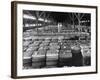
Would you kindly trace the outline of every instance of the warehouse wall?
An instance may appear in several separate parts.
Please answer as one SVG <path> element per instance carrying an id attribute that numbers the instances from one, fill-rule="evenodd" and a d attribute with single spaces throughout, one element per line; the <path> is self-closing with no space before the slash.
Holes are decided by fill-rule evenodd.
<path id="1" fill-rule="evenodd" d="M 11 7 L 11 0 L 0 0 L 0 80 L 14 80 L 10 78 L 11 68 L 10 70 L 11 66 L 11 17 L 10 13 L 11 15 L 10 9 L 11 11 L 10 5 Z M 35 78 L 34 80 L 70 80 L 68 79 L 73 80 L 86 80 L 84 79 L 91 80 L 100 80 L 100 69 L 99 69 L 99 73 L 97 74 L 80 75 L 68 76 L 53 77 L 39 78 Z M 87 5 L 99 5 L 99 11 L 100 9 L 100 1 L 98 0 L 29 0 L 31 1 L 44 2 L 57 3 L 72 4 Z M 99 37 L 98 38 L 99 43 L 98 41 L 98 49 L 99 47 L 100 48 L 100 37 L 100 36 Z M 99 55 L 100 50 L 99 49 L 98 56 L 99 57 L 98 61 L 99 64 L 100 63 L 100 54 Z M 99 22 L 100 22 L 100 15 L 97 17 L 99 18 Z M 100 31 L 99 31 L 98 32 L 99 35 L 100 35 L 100 33 Z M 97 30 L 100 30 L 100 27 L 97 28 L 99 29 Z M 99 66 L 97 67 L 100 67 L 100 64 L 97 65 Z M 29 80 L 33 80 L 33 79 L 30 78 Z M 100 11 L 97 13 L 100 14 Z M 100 24 L 98 25 L 99 26 Z"/>

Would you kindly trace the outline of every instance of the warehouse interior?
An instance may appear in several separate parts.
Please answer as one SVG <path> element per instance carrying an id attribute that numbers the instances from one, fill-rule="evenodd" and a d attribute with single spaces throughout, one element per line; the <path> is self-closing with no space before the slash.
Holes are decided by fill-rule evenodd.
<path id="1" fill-rule="evenodd" d="M 74 67 L 87 66 L 91 66 L 91 14 L 87 13 L 83 13 L 63 12 L 44 11 L 28 10 L 23 10 L 23 69 L 28 69 L 41 68 L 45 68 L 64 67 L 71 67 L 76 66 Z"/>

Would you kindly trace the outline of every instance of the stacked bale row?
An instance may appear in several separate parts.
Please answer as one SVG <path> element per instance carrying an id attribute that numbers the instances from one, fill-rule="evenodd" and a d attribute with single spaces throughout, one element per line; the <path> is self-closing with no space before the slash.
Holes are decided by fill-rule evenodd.
<path id="1" fill-rule="evenodd" d="M 63 37 L 59 38 L 56 38 L 52 37 L 54 38 L 38 39 L 30 39 L 30 41 L 28 41 L 27 46 L 26 52 L 25 50 L 23 56 L 24 63 L 25 65 L 28 64 L 33 68 L 49 67 L 55 67 L 68 66 L 72 66 L 80 63 L 74 63 L 73 60 L 75 60 L 76 62 L 77 58 L 76 60 L 73 58 L 73 54 L 80 53 L 76 51 L 79 51 L 77 50 L 82 51 L 79 49 L 76 50 L 75 48 L 73 51 L 72 46 L 75 45 L 77 44 L 75 43 L 80 43 L 76 40 L 73 40 L 63 39 Z M 85 58 L 84 56 L 84 64 L 89 64 L 89 61 L 88 61 L 90 57 L 86 59 Z M 25 42 L 24 44 L 26 44 Z"/>

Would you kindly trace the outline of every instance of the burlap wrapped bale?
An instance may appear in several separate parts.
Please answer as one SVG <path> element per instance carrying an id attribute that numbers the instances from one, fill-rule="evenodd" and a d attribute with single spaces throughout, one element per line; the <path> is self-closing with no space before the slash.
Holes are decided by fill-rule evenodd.
<path id="1" fill-rule="evenodd" d="M 45 46 L 40 46 L 38 50 L 48 50 L 49 48 L 50 47 L 43 45 Z"/>
<path id="2" fill-rule="evenodd" d="M 72 54 L 73 66 L 82 66 L 83 64 L 83 58 L 81 50 L 81 47 L 78 45 L 74 45 L 76 46 L 72 46 L 71 49 Z"/>
<path id="3" fill-rule="evenodd" d="M 23 64 L 26 65 L 31 65 L 32 61 L 32 57 L 33 49 L 32 51 L 31 47 L 29 47 L 26 52 L 23 53 Z"/>
<path id="4" fill-rule="evenodd" d="M 47 42 L 43 41 L 40 45 L 40 47 L 43 46 L 48 46 L 49 44 L 49 42 Z"/>
<path id="5" fill-rule="evenodd" d="M 39 47 L 40 46 L 32 44 L 28 46 L 34 51 L 37 51 Z"/>
<path id="6" fill-rule="evenodd" d="M 59 66 L 72 66 L 72 55 L 71 50 L 60 50 L 59 55 Z"/>
<path id="7" fill-rule="evenodd" d="M 41 42 L 42 41 L 34 41 L 34 43 L 33 44 L 37 46 L 39 46 Z"/>
<path id="8" fill-rule="evenodd" d="M 86 66 L 90 66 L 91 64 L 91 48 L 90 50 L 88 46 L 87 48 L 83 48 L 83 65 Z"/>
<path id="9" fill-rule="evenodd" d="M 45 53 L 46 55 L 46 51 L 43 50 L 39 51 L 41 50 L 37 51 L 34 51 L 32 55 L 32 67 L 35 68 L 40 68 L 45 66 L 45 59 L 46 61 L 45 57 L 46 59 Z"/>
<path id="10" fill-rule="evenodd" d="M 60 46 L 59 45 L 55 45 L 53 46 L 49 46 L 49 49 L 52 50 L 59 50 L 60 48 Z"/>
<path id="11" fill-rule="evenodd" d="M 24 41 L 23 43 L 23 47 L 27 47 L 30 43 L 30 41 Z"/>
<path id="12" fill-rule="evenodd" d="M 48 45 L 51 46 L 57 46 L 58 44 L 58 42 L 52 42 Z"/>
<path id="13" fill-rule="evenodd" d="M 23 41 L 23 46 L 28 46 L 32 41 L 32 37 L 27 37 L 23 39 L 24 43 Z"/>
<path id="14" fill-rule="evenodd" d="M 50 39 L 52 38 L 48 37 L 47 38 L 46 37 L 44 41 L 49 42 L 52 40 Z"/>
<path id="15" fill-rule="evenodd" d="M 71 48 L 70 44 L 66 43 L 62 43 L 61 48 L 61 50 L 71 50 Z"/>
<path id="16" fill-rule="evenodd" d="M 51 42 L 58 42 L 58 38 L 52 38 Z"/>
<path id="17" fill-rule="evenodd" d="M 58 54 L 59 50 L 48 50 L 46 56 L 46 66 L 50 67 L 55 66 L 56 67 L 58 63 Z"/>

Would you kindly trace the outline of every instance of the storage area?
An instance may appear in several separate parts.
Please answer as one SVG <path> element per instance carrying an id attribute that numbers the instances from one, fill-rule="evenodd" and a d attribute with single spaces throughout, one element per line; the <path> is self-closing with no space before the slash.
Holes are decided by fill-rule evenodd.
<path id="1" fill-rule="evenodd" d="M 91 22 L 90 18 L 91 14 L 86 13 L 82 13 L 56 12 L 43 11 L 39 11 L 23 10 L 23 69 L 28 69 L 41 68 L 45 68 L 64 67 L 71 67 L 76 66 L 74 67 L 86 66 L 90 66 L 91 64 L 91 26 Z"/>

